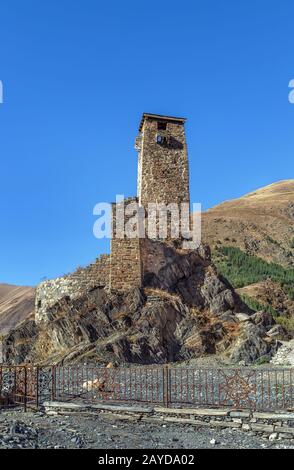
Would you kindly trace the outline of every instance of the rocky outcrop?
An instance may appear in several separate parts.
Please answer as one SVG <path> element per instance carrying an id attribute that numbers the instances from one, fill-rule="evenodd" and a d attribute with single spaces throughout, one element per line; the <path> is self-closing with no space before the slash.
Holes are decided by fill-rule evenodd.
<path id="1" fill-rule="evenodd" d="M 6 363 L 5 362 L 18 364 L 26 361 L 29 356 L 37 338 L 38 330 L 35 320 L 31 319 L 25 321 L 19 325 L 14 329 L 6 336 L 3 339 L 0 343 L 0 362 Z"/>
<path id="2" fill-rule="evenodd" d="M 242 363 L 246 365 L 256 362 L 259 359 L 268 362 L 278 349 L 280 345 L 279 341 L 275 341 L 279 338 L 272 334 L 273 330 L 279 325 L 274 325 L 275 321 L 270 313 L 260 311 L 252 315 L 246 315 L 242 314 L 236 315 L 241 323 L 238 337 L 231 349 L 230 359 L 235 363 Z"/>
<path id="3" fill-rule="evenodd" d="M 29 361 L 43 363 L 101 362 L 106 363 L 110 361 L 138 363 L 145 364 L 178 361 L 211 354 L 224 354 L 236 362 L 244 361 L 249 363 L 264 355 L 271 355 L 277 346 L 277 341 L 266 334 L 275 323 L 268 314 L 259 313 L 255 314 L 244 304 L 227 281 L 218 274 L 211 262 L 209 251 L 202 246 L 198 251 L 184 252 L 172 246 L 160 246 L 158 250 L 165 250 L 165 263 L 159 265 L 153 273 L 151 267 L 142 288 L 136 288 L 124 293 L 112 291 L 102 286 L 93 286 L 76 296 L 65 295 L 46 307 L 45 315 L 38 315 L 34 321 L 26 322 L 6 336 L 2 344 L 3 358 L 5 362 L 20 362 Z"/>
<path id="4" fill-rule="evenodd" d="M 231 354 L 231 359 L 234 363 L 238 363 L 242 362 L 246 365 L 253 363 L 258 359 L 265 358 L 269 360 L 278 347 L 278 343 L 266 335 L 262 327 L 255 325 L 250 322 L 246 322 L 241 326 L 239 336 L 233 347 L 233 350 Z"/>
<path id="5" fill-rule="evenodd" d="M 294 341 L 293 339 L 287 343 L 283 342 L 282 342 L 281 346 L 278 350 L 276 354 L 273 356 L 270 362 L 275 366 L 282 366 L 293 367 L 294 365 Z"/>

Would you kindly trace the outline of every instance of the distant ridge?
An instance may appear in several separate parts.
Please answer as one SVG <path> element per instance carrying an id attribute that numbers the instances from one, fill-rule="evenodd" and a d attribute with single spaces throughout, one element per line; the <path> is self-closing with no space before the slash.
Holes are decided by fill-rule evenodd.
<path id="1" fill-rule="evenodd" d="M 203 242 L 209 244 L 213 248 L 217 246 L 232 246 L 237 247 L 249 254 L 261 257 L 268 262 L 273 262 L 289 267 L 294 265 L 294 178 L 277 182 L 251 192 L 239 198 L 224 202 L 208 210 L 202 214 L 202 232 Z"/>
<path id="2" fill-rule="evenodd" d="M 0 335 L 4 335 L 34 314 L 34 305 L 35 291 L 33 287 L 18 286 L 6 284 L 0 284 Z"/>

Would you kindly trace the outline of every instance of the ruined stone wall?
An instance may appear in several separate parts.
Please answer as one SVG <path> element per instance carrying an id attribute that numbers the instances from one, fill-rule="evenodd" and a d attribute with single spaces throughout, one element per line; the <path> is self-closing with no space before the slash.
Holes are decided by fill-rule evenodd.
<path id="1" fill-rule="evenodd" d="M 140 250 L 140 239 L 122 239 L 120 240 L 113 240 L 111 247 L 111 263 L 110 286 L 111 289 L 123 292 L 134 287 L 140 287 L 142 282 L 141 279 L 142 275 L 141 273 Z"/>
<path id="2" fill-rule="evenodd" d="M 183 123 L 171 122 L 166 122 L 166 130 L 158 130 L 158 120 L 146 119 L 144 123 L 140 139 L 137 148 L 139 152 L 138 165 L 138 195 L 140 205 L 145 206 L 150 202 L 176 203 L 189 202 L 189 177 L 188 160 L 186 144 L 185 131 Z M 166 143 L 161 145 L 157 141 L 157 134 L 159 134 L 166 138 Z"/>
<path id="3" fill-rule="evenodd" d="M 238 429 L 245 432 L 263 437 L 272 441 L 279 439 L 294 440 L 294 413 L 290 411 L 265 412 L 246 409 L 220 408 L 206 408 L 200 407 L 196 408 L 192 407 L 188 408 L 166 407 L 148 404 L 143 406 L 131 404 L 128 406 L 124 403 L 123 405 L 95 402 L 95 409 L 91 409 L 91 405 L 83 403 L 78 404 L 47 401 L 43 404 L 46 413 L 63 414 L 80 411 L 82 413 L 98 413 L 102 415 L 105 413 L 113 415 L 113 420 L 116 417 L 120 420 L 158 423 L 162 425 L 171 424 L 186 425 L 194 426 L 196 430 L 205 427 L 219 429 Z"/>
<path id="4" fill-rule="evenodd" d="M 58 301 L 67 296 L 73 299 L 77 298 L 93 288 L 99 286 L 109 286 L 110 268 L 110 255 L 102 255 L 94 262 L 84 268 L 78 268 L 74 273 L 51 280 L 44 281 L 38 285 L 36 290 L 35 313 L 35 318 L 36 322 L 46 321 L 47 309 L 51 307 Z"/>
<path id="5" fill-rule="evenodd" d="M 141 258 L 140 255 L 140 238 L 118 238 L 116 230 L 116 204 L 113 204 L 112 209 L 112 229 L 111 252 L 110 287 L 112 290 L 122 291 L 128 290 L 134 287 L 140 287 L 142 283 Z M 126 203 L 137 202 L 137 198 L 130 198 L 124 201 Z M 130 217 L 125 217 L 125 223 L 127 222 Z"/>

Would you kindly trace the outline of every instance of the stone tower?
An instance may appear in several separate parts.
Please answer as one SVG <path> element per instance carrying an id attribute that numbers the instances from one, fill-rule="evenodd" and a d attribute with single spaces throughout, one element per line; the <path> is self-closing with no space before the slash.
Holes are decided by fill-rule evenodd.
<path id="1" fill-rule="evenodd" d="M 172 202 L 176 203 L 189 202 L 189 174 L 187 150 L 184 125 L 186 119 L 174 117 L 150 114 L 144 113 L 139 128 L 140 133 L 136 140 L 135 148 L 138 150 L 138 168 L 137 195 L 139 199 L 139 204 L 145 206 L 148 202 L 155 203 L 163 203 L 168 204 Z"/>
<path id="2" fill-rule="evenodd" d="M 181 204 L 190 202 L 189 191 L 189 172 L 187 150 L 184 126 L 185 122 L 184 118 L 157 115 L 144 113 L 139 128 L 139 135 L 136 139 L 135 147 L 138 152 L 138 164 L 137 197 L 128 199 L 124 202 L 137 201 L 141 207 L 147 210 L 148 203 L 163 203 L 167 205 L 171 203 Z M 156 241 L 142 238 L 116 238 L 116 222 L 117 206 L 113 204 L 112 218 L 113 228 L 113 234 L 111 242 L 110 277 L 110 288 L 119 291 L 124 291 L 136 287 L 141 287 L 147 279 L 151 279 L 166 263 L 163 244 Z"/>

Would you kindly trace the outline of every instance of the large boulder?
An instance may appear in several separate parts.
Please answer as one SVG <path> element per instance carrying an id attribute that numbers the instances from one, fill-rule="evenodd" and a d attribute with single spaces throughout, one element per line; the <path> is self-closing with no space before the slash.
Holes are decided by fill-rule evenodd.
<path id="1" fill-rule="evenodd" d="M 261 357 L 267 357 L 269 360 L 277 350 L 278 346 L 277 342 L 266 335 L 262 326 L 255 325 L 249 322 L 244 322 L 241 327 L 239 335 L 232 348 L 230 358 L 233 363 L 243 363 L 246 365 L 252 364 Z"/>
<path id="2" fill-rule="evenodd" d="M 250 316 L 251 321 L 256 325 L 261 326 L 262 326 L 267 330 L 271 328 L 276 323 L 271 313 L 263 311 L 259 311 Z"/>

